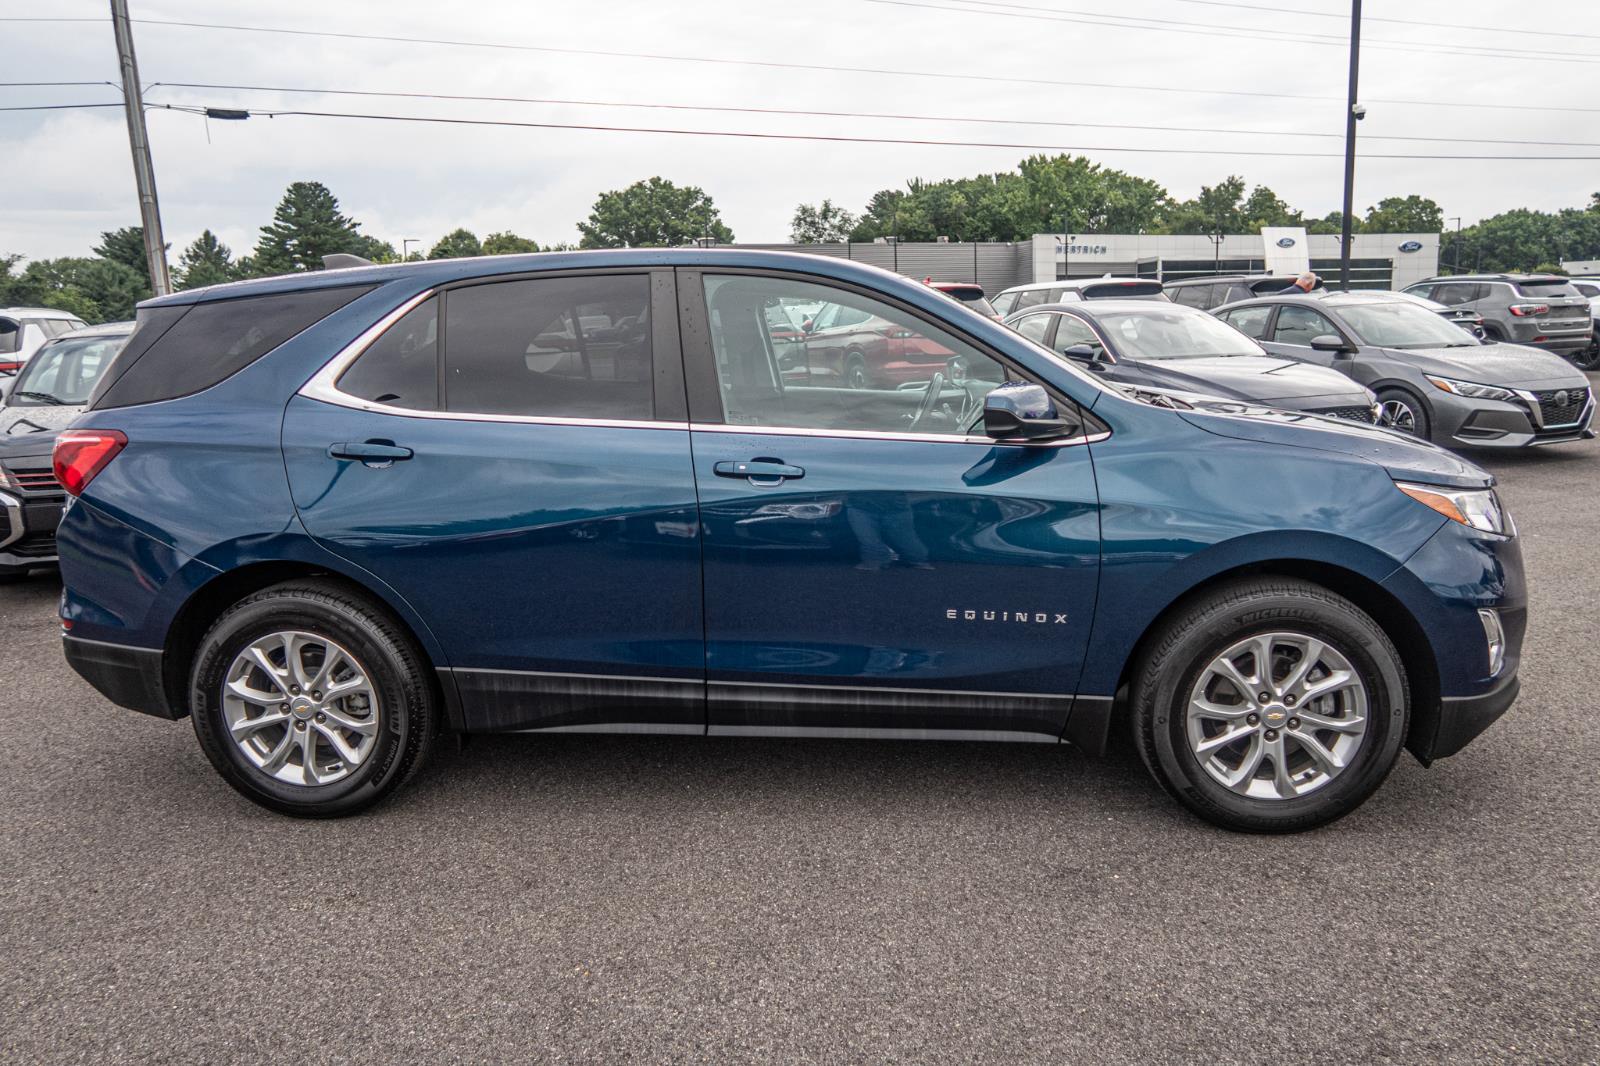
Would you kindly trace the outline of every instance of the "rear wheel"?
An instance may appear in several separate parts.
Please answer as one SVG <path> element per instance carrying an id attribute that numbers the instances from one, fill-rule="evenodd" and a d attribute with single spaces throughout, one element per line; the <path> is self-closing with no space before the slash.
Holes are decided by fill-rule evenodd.
<path id="1" fill-rule="evenodd" d="M 849 388 L 858 389 L 865 389 L 870 385 L 864 358 L 858 353 L 852 353 L 846 358 L 845 371 L 845 383 Z"/>
<path id="2" fill-rule="evenodd" d="M 1578 368 L 1587 371 L 1600 369 L 1600 331 L 1596 331 L 1588 347 L 1572 354 L 1571 359 Z"/>
<path id="3" fill-rule="evenodd" d="M 1398 757 L 1409 720 L 1404 667 L 1392 643 L 1374 621 L 1352 603 L 1314 584 L 1287 579 L 1262 579 L 1221 588 L 1186 607 L 1158 633 L 1139 666 L 1132 688 L 1136 733 L 1144 761 L 1161 785 L 1193 812 L 1225 828 L 1261 832 L 1298 831 L 1332 822 L 1360 805 L 1384 780 Z"/>
<path id="4" fill-rule="evenodd" d="M 1406 390 L 1398 388 L 1389 388 L 1378 392 L 1379 410 L 1378 425 L 1427 440 L 1431 438 L 1431 425 L 1426 408 L 1415 395 Z"/>
<path id="5" fill-rule="evenodd" d="M 420 768 L 433 739 L 437 717 L 435 701 L 424 660 L 407 635 L 375 605 L 331 582 L 294 582 L 266 589 L 240 601 L 219 618 L 202 641 L 191 677 L 190 707 L 197 738 L 212 764 L 235 789 L 259 804 L 284 813 L 314 817 L 348 815 L 378 802 Z"/>

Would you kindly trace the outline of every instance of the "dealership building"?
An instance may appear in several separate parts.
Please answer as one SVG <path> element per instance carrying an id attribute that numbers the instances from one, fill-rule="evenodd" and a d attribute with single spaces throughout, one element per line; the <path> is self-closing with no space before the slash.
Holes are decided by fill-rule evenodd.
<path id="1" fill-rule="evenodd" d="M 884 240 L 868 243 L 740 245 L 858 259 L 907 276 L 941 281 L 975 281 L 991 294 L 1014 285 L 1072 277 L 1131 276 L 1168 280 L 1221 273 L 1296 273 L 1309 268 L 1337 286 L 1340 239 L 1338 235 L 1309 235 L 1297 227 L 1234 235 L 1039 234 L 1024 242 L 899 242 Z M 1367 234 L 1353 236 L 1351 254 L 1351 288 L 1400 289 L 1438 273 L 1440 234 Z"/>

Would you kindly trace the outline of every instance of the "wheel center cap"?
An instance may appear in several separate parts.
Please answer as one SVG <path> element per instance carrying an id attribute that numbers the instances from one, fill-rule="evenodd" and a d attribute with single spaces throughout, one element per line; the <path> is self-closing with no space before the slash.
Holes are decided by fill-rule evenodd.
<path id="1" fill-rule="evenodd" d="M 297 718 L 302 720 L 309 719 L 315 712 L 315 703 L 307 697 L 298 697 L 291 702 L 291 712 Z"/>
<path id="2" fill-rule="evenodd" d="M 1262 721 L 1268 726 L 1274 728 L 1281 727 L 1289 717 L 1289 711 L 1281 705 L 1275 703 L 1263 708 L 1261 712 Z"/>

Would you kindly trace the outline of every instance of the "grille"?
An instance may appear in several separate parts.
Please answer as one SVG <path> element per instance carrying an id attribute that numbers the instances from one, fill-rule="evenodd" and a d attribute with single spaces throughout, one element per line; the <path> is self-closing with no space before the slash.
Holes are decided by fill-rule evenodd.
<path id="1" fill-rule="evenodd" d="M 62 491 L 60 485 L 50 468 L 23 470 L 14 468 L 8 471 L 11 478 L 20 490 L 30 493 L 56 493 Z"/>
<path id="2" fill-rule="evenodd" d="M 1372 409 L 1367 406 L 1353 405 L 1312 410 L 1311 413 L 1323 416 L 1371 424 L 1374 420 Z"/>
<path id="3" fill-rule="evenodd" d="M 1589 400 L 1590 390 L 1585 387 L 1563 390 L 1546 390 L 1533 393 L 1539 403 L 1543 423 L 1546 428 L 1572 424 L 1578 420 Z"/>

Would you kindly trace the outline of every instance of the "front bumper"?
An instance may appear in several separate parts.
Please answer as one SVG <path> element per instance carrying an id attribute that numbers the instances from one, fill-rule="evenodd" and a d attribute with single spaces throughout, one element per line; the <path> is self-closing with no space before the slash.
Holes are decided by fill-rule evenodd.
<path id="1" fill-rule="evenodd" d="M 104 696 L 116 705 L 165 719 L 173 720 L 187 716 L 187 708 L 174 708 L 167 698 L 163 673 L 163 656 L 162 651 L 83 639 L 63 634 L 63 651 L 70 666 Z"/>
<path id="2" fill-rule="evenodd" d="M 58 496 L 38 497 L 0 490 L 0 573 L 12 573 L 56 564 L 55 532 L 60 521 L 63 499 Z"/>
<path id="3" fill-rule="evenodd" d="M 1427 756 L 1419 756 L 1425 765 L 1436 759 L 1456 754 L 1497 720 L 1510 708 L 1520 692 L 1520 679 L 1513 672 L 1488 692 L 1475 696 L 1442 698 L 1440 712 L 1432 724 L 1432 735 L 1423 737 L 1415 727 L 1408 743 L 1412 751 L 1427 751 Z"/>
<path id="4" fill-rule="evenodd" d="M 1522 389 L 1515 389 L 1524 398 L 1520 404 L 1491 400 L 1474 399 L 1435 391 L 1429 396 L 1435 421 L 1435 440 L 1455 446 L 1510 449 L 1583 440 L 1593 436 L 1592 425 L 1597 405 L 1592 393 L 1575 420 L 1552 426 L 1544 426 L 1539 402 L 1535 395 Z"/>

